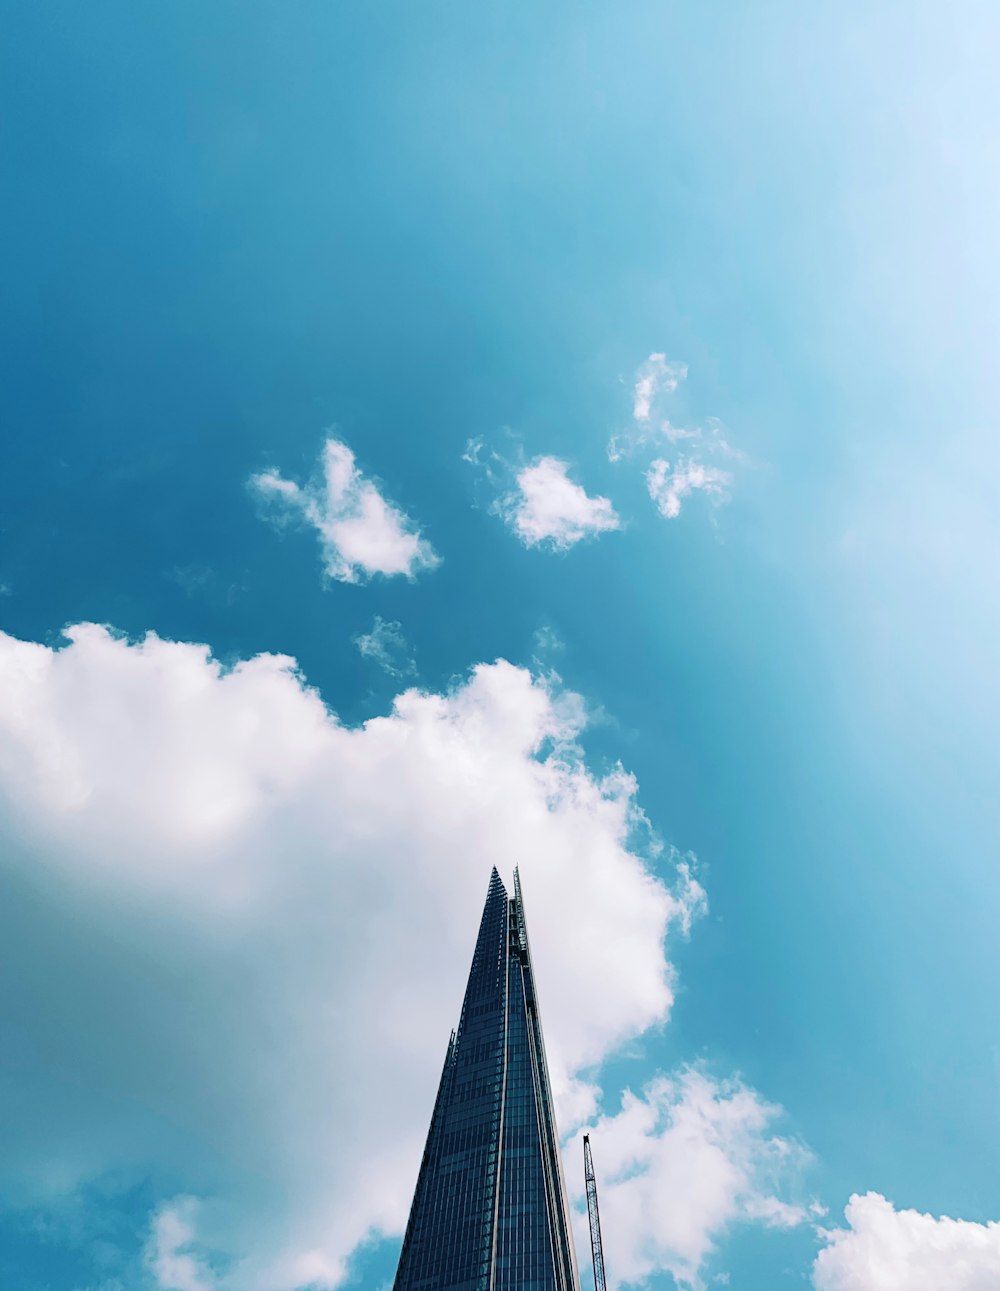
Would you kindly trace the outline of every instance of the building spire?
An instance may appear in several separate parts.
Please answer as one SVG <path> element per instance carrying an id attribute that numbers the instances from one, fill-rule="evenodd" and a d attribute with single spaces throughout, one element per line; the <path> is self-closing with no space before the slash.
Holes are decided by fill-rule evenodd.
<path id="1" fill-rule="evenodd" d="M 522 1291 L 529 1284 L 541 1291 L 579 1291 L 559 1146 L 527 940 L 519 875 L 515 869 L 513 900 L 493 867 L 458 1029 L 448 1050 L 394 1284 L 396 1291 Z"/>

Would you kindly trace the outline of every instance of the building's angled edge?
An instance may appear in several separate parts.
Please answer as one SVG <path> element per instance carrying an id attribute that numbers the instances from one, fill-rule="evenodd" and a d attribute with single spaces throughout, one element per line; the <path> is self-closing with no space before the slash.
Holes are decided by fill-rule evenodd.
<path id="1" fill-rule="evenodd" d="M 574 1291 L 578 1286 L 578 1273 L 559 1140 L 532 965 L 519 871 L 514 869 L 515 898 L 512 903 L 518 938 L 523 956 L 523 967 L 537 1105 L 539 1110 L 541 1140 L 546 1182 L 546 1197 L 555 1256 L 558 1262 L 558 1285 L 561 1291 Z"/>
<path id="2" fill-rule="evenodd" d="M 432 1177 L 436 1158 L 440 1153 L 442 1110 L 447 1103 L 454 1072 L 454 1063 L 456 1032 L 452 1030 L 448 1044 L 446 1055 L 424 1151 L 420 1167 L 411 1210 L 404 1236 L 398 1268 L 402 1270 L 407 1263 L 416 1218 L 423 1212 L 428 1187 L 428 1180 Z"/>

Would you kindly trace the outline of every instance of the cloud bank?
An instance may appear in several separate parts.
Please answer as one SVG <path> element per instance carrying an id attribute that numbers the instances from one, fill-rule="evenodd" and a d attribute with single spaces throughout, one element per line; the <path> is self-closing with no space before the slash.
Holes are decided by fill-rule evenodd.
<path id="1" fill-rule="evenodd" d="M 321 542 L 325 575 L 337 581 L 355 584 L 375 574 L 413 578 L 420 572 L 434 568 L 441 560 L 404 513 L 384 498 L 375 484 L 362 474 L 348 445 L 332 437 L 326 441 L 321 458 L 321 476 L 303 487 L 272 469 L 252 476 L 248 484 L 279 521 L 299 517 L 314 528 Z"/>

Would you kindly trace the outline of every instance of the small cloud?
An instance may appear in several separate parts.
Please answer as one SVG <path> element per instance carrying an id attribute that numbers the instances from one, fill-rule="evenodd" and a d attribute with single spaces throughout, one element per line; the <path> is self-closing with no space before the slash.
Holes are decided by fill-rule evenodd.
<path id="1" fill-rule="evenodd" d="M 618 462 L 632 457 L 643 449 L 653 449 L 663 443 L 674 445 L 685 442 L 700 452 L 742 462 L 746 460 L 744 455 L 730 444 L 726 436 L 721 422 L 715 418 L 708 418 L 704 426 L 684 427 L 675 425 L 668 419 L 662 419 L 657 423 L 635 424 L 625 430 L 614 433 L 608 441 L 607 452 L 609 461 Z"/>
<path id="2" fill-rule="evenodd" d="M 639 450 L 653 443 L 662 440 L 672 444 L 687 440 L 697 441 L 703 438 L 702 428 L 688 428 L 675 426 L 666 418 L 655 425 L 648 423 L 636 423 L 625 430 L 612 434 L 607 445 L 608 460 L 614 463 L 630 458 Z"/>
<path id="3" fill-rule="evenodd" d="M 726 499 L 728 487 L 733 483 L 731 473 L 689 458 L 680 458 L 671 469 L 670 463 L 662 458 L 654 460 L 646 471 L 647 486 L 650 496 L 663 516 L 669 519 L 677 518 L 681 513 L 683 499 L 696 491 L 704 492 L 718 503 Z"/>
<path id="4" fill-rule="evenodd" d="M 670 443 L 680 442 L 684 440 L 696 440 L 702 438 L 702 432 L 699 428 L 692 429 L 674 426 L 667 419 L 660 423 L 660 434 Z"/>
<path id="5" fill-rule="evenodd" d="M 463 460 L 474 466 L 494 496 L 488 510 L 500 516 L 527 547 L 545 545 L 554 550 L 566 550 L 588 536 L 621 528 L 621 522 L 609 498 L 588 495 L 584 488 L 569 478 L 569 463 L 553 456 L 541 456 L 526 464 L 520 445 L 516 443 L 513 462 L 487 445 L 481 436 L 468 441 Z"/>
<path id="6" fill-rule="evenodd" d="M 330 437 L 323 448 L 321 476 L 303 487 L 272 470 L 253 475 L 248 483 L 253 491 L 272 508 L 271 515 L 279 524 L 293 518 L 303 519 L 317 531 L 323 551 L 325 574 L 336 581 L 356 584 L 375 574 L 414 578 L 418 572 L 434 568 L 441 560 L 404 513 L 384 498 L 377 486 L 358 469 L 352 450 L 344 443 Z"/>
<path id="7" fill-rule="evenodd" d="M 690 852 L 683 856 L 673 848 L 670 855 L 676 866 L 676 876 L 672 891 L 675 905 L 674 919 L 684 937 L 689 937 L 694 921 L 698 918 L 704 917 L 708 912 L 708 899 L 706 891 L 695 875 L 696 857 Z"/>
<path id="8" fill-rule="evenodd" d="M 362 656 L 375 662 L 390 676 L 396 678 L 415 675 L 416 663 L 409 653 L 409 648 L 398 621 L 388 621 L 376 615 L 370 632 L 352 638 Z"/>
<path id="9" fill-rule="evenodd" d="M 638 422 L 644 422 L 650 419 L 654 400 L 660 392 L 673 393 L 677 388 L 679 383 L 686 378 L 688 370 L 686 363 L 667 361 L 665 353 L 652 353 L 638 369 L 633 390 L 633 419 Z"/>
<path id="10" fill-rule="evenodd" d="M 480 465 L 485 446 L 484 440 L 482 436 L 470 438 L 467 442 L 465 451 L 462 456 L 462 460 L 475 466 Z"/>
<path id="11" fill-rule="evenodd" d="M 195 1223 L 198 1207 L 197 1199 L 190 1197 L 178 1197 L 158 1208 L 154 1213 L 146 1255 L 147 1263 L 161 1291 L 212 1291 L 217 1284 L 210 1270 L 193 1249 L 196 1234 Z"/>
<path id="12" fill-rule="evenodd" d="M 535 661 L 542 662 L 546 657 L 562 652 L 565 648 L 565 644 L 551 625 L 545 625 L 536 630 L 533 639 L 533 649 Z"/>
<path id="13" fill-rule="evenodd" d="M 195 563 L 182 566 L 174 566 L 167 571 L 165 576 L 187 594 L 191 596 L 195 596 L 207 590 L 211 585 L 215 576 L 213 570 L 208 566 Z"/>
<path id="14" fill-rule="evenodd" d="M 636 371 L 633 388 L 632 423 L 626 430 L 617 432 L 611 436 L 607 448 L 609 460 L 616 462 L 631 456 L 638 448 L 658 438 L 673 442 L 682 439 L 700 437 L 700 431 L 673 426 L 668 419 L 653 417 L 654 409 L 661 393 L 673 394 L 687 375 L 688 369 L 684 362 L 668 361 L 664 353 L 652 353 Z"/>
<path id="15" fill-rule="evenodd" d="M 633 415 L 631 424 L 610 437 L 607 448 L 609 461 L 616 462 L 631 458 L 645 448 L 651 455 L 662 445 L 685 445 L 685 454 L 672 464 L 664 458 L 656 457 L 647 468 L 645 474 L 650 495 L 663 516 L 671 519 L 679 516 L 684 498 L 697 491 L 706 493 L 718 504 L 726 500 L 734 478 L 732 472 L 704 459 L 723 459 L 728 463 L 746 463 L 746 457 L 729 442 L 723 425 L 716 417 L 707 418 L 704 424 L 690 427 L 676 425 L 662 415 L 654 416 L 658 395 L 673 393 L 687 374 L 687 365 L 668 361 L 663 353 L 652 353 L 637 371 L 633 392 Z"/>
<path id="16" fill-rule="evenodd" d="M 245 579 L 240 582 L 227 582 L 211 567 L 198 563 L 172 567 L 165 571 L 165 577 L 176 585 L 188 596 L 218 606 L 222 605 L 229 606 L 246 590 Z"/>
<path id="17" fill-rule="evenodd" d="M 583 487 L 569 479 L 567 462 L 547 456 L 539 458 L 518 472 L 513 490 L 497 501 L 494 508 L 528 547 L 546 544 L 557 550 L 566 550 L 586 537 L 621 528 L 621 522 L 608 498 L 588 495 Z"/>

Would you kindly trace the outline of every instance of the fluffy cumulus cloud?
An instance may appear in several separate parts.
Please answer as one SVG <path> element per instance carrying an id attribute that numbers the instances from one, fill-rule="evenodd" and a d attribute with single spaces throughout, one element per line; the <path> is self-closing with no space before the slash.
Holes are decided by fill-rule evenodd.
<path id="1" fill-rule="evenodd" d="M 567 462 L 545 455 L 517 472 L 514 489 L 499 500 L 495 507 L 527 546 L 545 544 L 564 551 L 586 537 L 620 528 L 620 521 L 608 497 L 588 495 L 584 489 L 569 478 Z"/>
<path id="2" fill-rule="evenodd" d="M 615 1252 L 612 1270 L 616 1285 L 641 1284 L 656 1274 L 670 1273 L 679 1287 L 700 1289 L 704 1285 L 703 1268 L 719 1237 L 737 1222 L 755 1222 L 774 1227 L 791 1227 L 805 1220 L 806 1211 L 778 1194 L 795 1185 L 809 1156 L 799 1143 L 772 1133 L 779 1110 L 738 1080 L 722 1081 L 694 1068 L 652 1081 L 640 1094 L 626 1093 L 617 1114 L 598 1120 L 590 1134 L 599 1174 L 602 1233 L 607 1247 Z M 584 1250 L 586 1220 L 581 1218 L 579 1244 Z"/>
<path id="3" fill-rule="evenodd" d="M 250 486 L 279 522 L 292 518 L 302 519 L 316 530 L 322 546 L 325 572 L 331 579 L 352 584 L 363 580 L 374 574 L 414 576 L 437 565 L 440 559 L 403 512 L 386 500 L 374 482 L 362 474 L 348 445 L 331 437 L 324 445 L 319 476 L 304 487 L 273 470 L 251 476 Z"/>
<path id="4" fill-rule="evenodd" d="M 0 1004 L 6 1063 L 0 1081 L 0 1200 L 44 1206 L 97 1179 L 106 1190 L 140 1181 L 156 1200 L 146 1259 L 164 1288 L 263 1291 L 336 1285 L 365 1235 L 402 1231 L 449 1030 L 455 1023 L 490 867 L 521 866 L 554 1081 L 563 1129 L 595 1114 L 588 1073 L 608 1052 L 667 1017 L 673 1000 L 668 938 L 680 934 L 705 899 L 692 874 L 666 852 L 656 861 L 635 850 L 644 832 L 633 779 L 621 770 L 595 776 L 577 750 L 583 703 L 507 662 L 478 666 L 448 693 L 403 692 L 388 713 L 356 729 L 343 726 L 285 657 L 263 655 L 223 668 L 205 647 L 148 637 L 132 642 L 84 624 L 59 649 L 0 635 L 0 935 L 7 963 Z M 664 1125 L 696 1096 L 652 1090 L 621 1115 Z M 738 1178 L 725 1195 L 748 1194 Z"/>
<path id="5" fill-rule="evenodd" d="M 898 1210 L 880 1194 L 853 1195 L 845 1211 L 847 1228 L 824 1232 L 825 1246 L 814 1263 L 813 1280 L 816 1291 L 993 1291 L 1000 1286 L 1000 1223 L 977 1223 L 924 1214 L 914 1210 Z"/>
<path id="6" fill-rule="evenodd" d="M 650 496 L 663 516 L 672 520 L 680 515 L 684 499 L 696 492 L 701 492 L 716 502 L 724 501 L 733 479 L 731 473 L 714 466 L 688 458 L 681 458 L 672 465 L 666 459 L 655 459 L 646 472 L 647 487 Z"/>
<path id="7" fill-rule="evenodd" d="M 400 623 L 396 621 L 383 619 L 380 615 L 376 615 L 370 630 L 352 639 L 363 657 L 374 662 L 391 677 L 413 676 L 417 670 Z"/>

